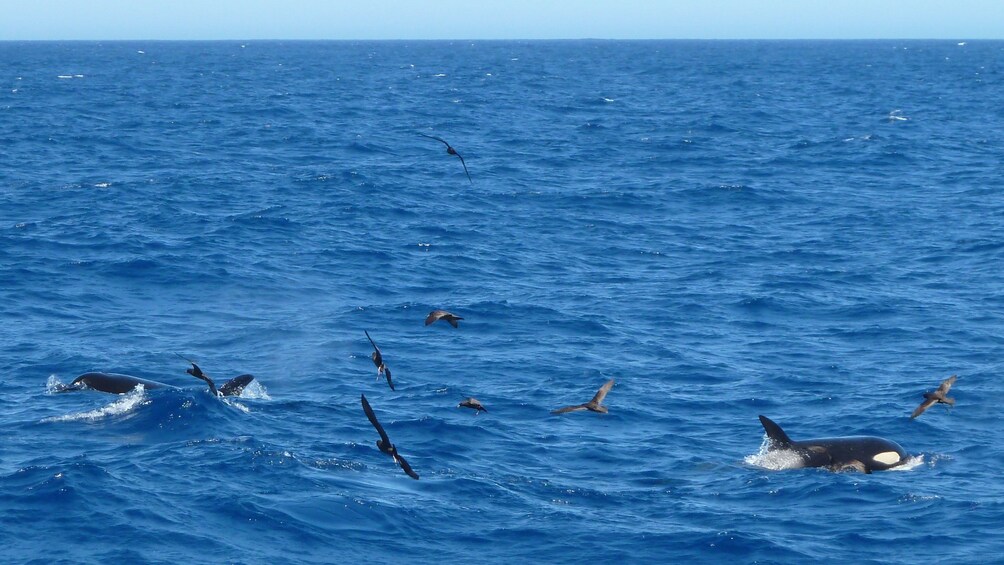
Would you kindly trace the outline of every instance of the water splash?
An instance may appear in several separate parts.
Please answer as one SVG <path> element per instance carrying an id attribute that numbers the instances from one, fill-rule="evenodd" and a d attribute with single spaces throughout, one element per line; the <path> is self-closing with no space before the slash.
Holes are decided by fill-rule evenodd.
<path id="1" fill-rule="evenodd" d="M 802 468 L 804 464 L 800 455 L 796 451 L 780 449 L 769 450 L 771 443 L 769 438 L 765 435 L 762 443 L 757 453 L 746 456 L 743 460 L 746 464 L 759 467 L 770 470 L 782 470 Z"/>
<path id="2" fill-rule="evenodd" d="M 122 395 L 113 402 L 98 409 L 77 413 L 51 417 L 41 420 L 41 423 L 79 421 L 95 421 L 109 416 L 113 416 L 127 413 L 139 406 L 148 404 L 150 401 L 146 396 L 145 389 L 141 384 L 129 393 Z"/>

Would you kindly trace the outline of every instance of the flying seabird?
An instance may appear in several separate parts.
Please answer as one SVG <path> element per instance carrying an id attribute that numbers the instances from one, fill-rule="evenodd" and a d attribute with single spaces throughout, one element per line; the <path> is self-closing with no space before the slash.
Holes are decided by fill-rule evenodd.
<path id="1" fill-rule="evenodd" d="M 550 413 L 555 414 L 561 414 L 574 411 L 584 410 L 588 410 L 601 413 L 608 413 L 607 407 L 600 405 L 605 397 L 615 383 L 614 379 L 611 379 L 603 385 L 589 402 L 583 404 L 570 406 L 554 410 Z"/>
<path id="2" fill-rule="evenodd" d="M 241 375 L 228 381 L 218 390 L 214 382 L 194 361 L 176 353 L 177 356 L 190 363 L 192 367 L 186 370 L 188 374 L 206 382 L 209 387 L 211 392 L 216 396 L 236 396 L 240 395 L 245 387 L 254 379 L 253 375 L 247 374 Z"/>
<path id="3" fill-rule="evenodd" d="M 480 401 L 472 397 L 470 397 L 465 399 L 458 404 L 458 407 L 467 407 L 476 410 L 476 415 L 483 411 L 487 412 L 487 410 Z"/>
<path id="4" fill-rule="evenodd" d="M 433 310 L 428 316 L 425 321 L 425 325 L 427 326 L 441 319 L 445 320 L 455 328 L 458 328 L 458 321 L 465 319 L 444 310 Z"/>
<path id="5" fill-rule="evenodd" d="M 384 363 L 381 352 L 366 330 L 363 330 L 372 345 L 375 351 L 370 355 L 377 368 L 377 378 L 384 375 L 391 390 L 395 390 L 391 377 L 391 372 Z"/>
<path id="6" fill-rule="evenodd" d="M 463 158 L 448 142 L 441 138 L 421 133 L 419 135 L 439 141 L 446 145 L 448 155 L 456 155 L 461 161 L 470 183 L 473 184 L 473 182 L 470 176 L 464 160 Z"/>
<path id="7" fill-rule="evenodd" d="M 911 419 L 915 418 L 922 414 L 927 409 L 937 403 L 944 403 L 954 407 L 955 399 L 946 396 L 953 384 L 957 380 L 957 375 L 953 375 L 942 382 L 938 389 L 933 392 L 926 392 L 923 394 L 925 401 L 918 406 L 911 415 Z"/>
<path id="8" fill-rule="evenodd" d="M 399 455 L 396 448 L 390 441 L 385 431 L 378 421 L 364 394 L 361 397 L 361 403 L 367 417 L 381 437 L 382 438 L 375 443 L 380 451 L 391 456 L 394 460 L 404 471 L 408 475 L 412 478 L 418 480 L 420 475 L 415 473 L 405 459 Z"/>

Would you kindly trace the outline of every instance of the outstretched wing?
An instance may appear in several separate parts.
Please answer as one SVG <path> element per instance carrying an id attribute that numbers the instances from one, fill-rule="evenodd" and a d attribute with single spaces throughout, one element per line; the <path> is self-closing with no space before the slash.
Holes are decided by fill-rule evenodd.
<path id="1" fill-rule="evenodd" d="M 400 465 L 402 469 L 407 475 L 416 480 L 419 480 L 419 475 L 412 469 L 408 463 L 403 457 L 396 453 L 394 457 L 396 462 Z"/>
<path id="2" fill-rule="evenodd" d="M 947 394 L 957 378 L 956 374 L 950 377 L 942 382 L 937 391 L 939 393 L 943 396 Z"/>
<path id="3" fill-rule="evenodd" d="M 590 402 L 597 404 L 601 404 L 607 394 L 615 383 L 615 379 L 610 379 L 601 387 Z"/>
<path id="4" fill-rule="evenodd" d="M 930 407 L 938 402 L 936 398 L 931 398 L 926 400 L 918 406 L 912 414 L 910 419 L 913 419 L 917 417 Z"/>
<path id="5" fill-rule="evenodd" d="M 368 333 L 368 331 L 364 330 L 364 332 L 366 336 L 370 342 L 373 347 L 375 351 L 379 353 L 380 351 L 379 349 Z"/>
<path id="6" fill-rule="evenodd" d="M 434 310 L 428 315 L 425 321 L 426 326 L 431 324 L 435 322 L 441 318 L 446 312 L 442 310 Z"/>
<path id="7" fill-rule="evenodd" d="M 378 421 L 373 411 L 364 395 L 361 395 L 361 403 L 367 417 L 378 433 L 385 445 L 391 445 L 389 438 L 381 425 Z"/>
<path id="8" fill-rule="evenodd" d="M 551 414 L 561 414 L 574 411 L 587 410 L 586 405 L 581 404 L 579 405 L 569 406 L 558 409 L 551 411 Z"/>
<path id="9" fill-rule="evenodd" d="M 396 390 L 392 381 L 390 369 L 383 365 L 383 371 L 386 378 L 388 385 L 392 391 Z"/>
<path id="10" fill-rule="evenodd" d="M 459 153 L 455 151 L 456 154 L 461 161 L 466 174 L 468 178 L 471 185 L 473 185 L 473 182 L 470 175 L 465 162 L 463 158 Z"/>
<path id="11" fill-rule="evenodd" d="M 419 135 L 439 141 L 443 143 L 447 148 L 451 148 L 450 144 L 443 139 L 435 136 L 429 135 L 423 133 L 419 133 Z"/>

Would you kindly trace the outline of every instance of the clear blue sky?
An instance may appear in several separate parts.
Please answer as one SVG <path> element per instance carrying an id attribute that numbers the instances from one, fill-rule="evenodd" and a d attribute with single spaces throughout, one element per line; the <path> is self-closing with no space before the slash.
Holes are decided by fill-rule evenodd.
<path id="1" fill-rule="evenodd" d="M 1004 39 L 1004 0 L 494 0 L 0 0 L 0 40 L 51 39 L 526 39 L 564 38 L 661 39 L 796 38 L 825 39 L 885 38 Z"/>

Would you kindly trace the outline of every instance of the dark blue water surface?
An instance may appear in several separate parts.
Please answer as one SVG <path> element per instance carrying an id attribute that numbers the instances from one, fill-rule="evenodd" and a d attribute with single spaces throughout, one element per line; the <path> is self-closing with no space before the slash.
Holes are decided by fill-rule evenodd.
<path id="1" fill-rule="evenodd" d="M 1004 554 L 1004 438 L 999 405 L 1004 389 L 1004 42 L 482 42 L 216 42 L 0 43 L 0 558 L 10 563 L 280 563 L 489 561 L 494 562 L 986 562 Z M 759 413 L 778 421 L 793 438 L 872 434 L 895 440 L 914 457 L 906 470 L 870 474 L 775 468 L 765 462 Z M 133 374 L 179 386 L 115 396 L 92 391 L 54 395 L 53 385 L 92 370 Z M 249 371 L 258 381 L 239 398 L 213 398 L 176 354 L 191 357 L 218 380 Z M 413 481 L 375 447 L 376 434 L 359 405 L 363 393 L 421 480 Z M 923 394 L 953 373 L 957 403 L 908 418 Z M 549 414 L 550 409 L 586 401 L 610 378 L 609 413 Z M 364 329 L 379 343 L 397 386 L 393 392 L 376 375 Z M 422 323 L 434 307 L 464 316 L 459 329 Z M 444 146 L 420 133 L 447 139 L 465 158 L 474 184 Z M 489 413 L 456 408 L 466 395 L 481 399 Z"/>

